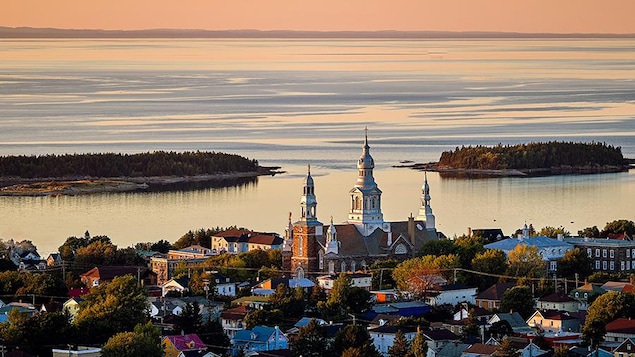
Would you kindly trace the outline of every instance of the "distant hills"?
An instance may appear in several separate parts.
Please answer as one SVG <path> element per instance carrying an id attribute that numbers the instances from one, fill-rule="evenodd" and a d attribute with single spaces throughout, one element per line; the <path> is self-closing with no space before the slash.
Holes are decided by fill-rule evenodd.
<path id="1" fill-rule="evenodd" d="M 627 38 L 635 38 L 635 34 L 572 33 L 561 34 L 557 33 L 527 33 L 505 32 L 458 32 L 436 31 L 303 31 L 281 30 L 266 31 L 246 29 L 242 30 L 208 30 L 186 29 L 158 29 L 136 30 L 108 30 L 86 29 L 66 29 L 19 27 L 0 27 L 0 38 L 301 38 L 340 38 L 419 39 L 475 38 Z"/>

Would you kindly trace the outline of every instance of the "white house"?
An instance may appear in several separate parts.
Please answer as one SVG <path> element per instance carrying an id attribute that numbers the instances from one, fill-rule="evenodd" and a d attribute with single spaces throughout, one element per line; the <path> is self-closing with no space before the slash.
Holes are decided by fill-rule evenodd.
<path id="1" fill-rule="evenodd" d="M 407 327 L 395 326 L 391 326 L 385 325 L 369 329 L 368 331 L 375 347 L 381 354 L 385 356 L 388 354 L 388 350 L 393 346 L 397 331 L 401 330 L 404 336 L 407 341 L 412 341 L 415 337 L 417 332 L 415 328 Z"/>
<path id="2" fill-rule="evenodd" d="M 351 280 L 351 286 L 356 287 L 362 288 L 368 291 L 370 291 L 372 287 L 372 274 L 362 273 L 347 273 L 347 277 Z M 325 290 L 328 294 L 333 287 L 334 281 L 339 277 L 333 274 L 331 275 L 318 276 L 317 281 L 321 288 Z"/>
<path id="3" fill-rule="evenodd" d="M 475 298 L 477 294 L 477 287 L 471 287 L 461 284 L 451 284 L 449 285 L 442 286 L 437 289 L 429 291 L 425 299 L 426 303 L 432 306 L 437 306 L 445 304 L 455 305 L 462 302 L 467 302 L 471 304 L 475 304 Z"/>

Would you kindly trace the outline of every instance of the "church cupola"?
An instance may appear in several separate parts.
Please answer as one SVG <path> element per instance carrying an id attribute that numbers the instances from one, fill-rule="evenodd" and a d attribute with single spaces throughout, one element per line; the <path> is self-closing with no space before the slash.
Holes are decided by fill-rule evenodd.
<path id="1" fill-rule="evenodd" d="M 383 215 L 381 209 L 381 195 L 382 191 L 378 188 L 373 176 L 374 161 L 370 153 L 370 147 L 368 143 L 368 131 L 365 127 L 363 150 L 357 164 L 358 171 L 358 175 L 355 186 L 350 192 L 351 198 L 349 215 L 348 216 L 348 222 L 355 224 L 364 235 L 383 225 Z"/>
<path id="2" fill-rule="evenodd" d="M 326 247 L 325 254 L 332 253 L 337 255 L 339 252 L 339 243 L 337 239 L 337 232 L 335 227 L 333 223 L 333 219 L 331 215 L 331 218 L 330 225 L 327 231 L 326 242 Z"/>
<path id="3" fill-rule="evenodd" d="M 428 230 L 435 230 L 435 217 L 432 211 L 430 204 L 431 197 L 430 196 L 430 190 L 427 178 L 427 171 L 424 171 L 424 183 L 422 189 L 421 200 L 421 204 L 417 218 L 419 220 L 425 221 L 425 225 Z"/>
<path id="4" fill-rule="evenodd" d="M 303 194 L 301 198 L 301 221 L 317 221 L 317 216 L 316 211 L 317 201 L 315 196 L 314 187 L 314 182 L 310 170 L 310 165 L 308 165 L 307 175 L 304 181 Z"/>

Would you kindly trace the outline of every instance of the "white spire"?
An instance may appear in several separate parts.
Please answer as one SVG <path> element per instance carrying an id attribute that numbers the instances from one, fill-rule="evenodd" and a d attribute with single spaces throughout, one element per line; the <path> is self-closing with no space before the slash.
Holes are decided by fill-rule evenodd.
<path id="1" fill-rule="evenodd" d="M 285 230 L 285 238 L 283 242 L 283 251 L 292 251 L 293 235 L 292 213 L 293 212 L 289 212 L 288 219 L 288 224 L 286 229 Z"/>
<path id="2" fill-rule="evenodd" d="M 314 182 L 310 172 L 310 165 L 308 165 L 307 171 L 307 175 L 304 182 L 303 194 L 301 198 L 301 220 L 306 221 L 317 221 L 317 217 L 316 210 L 317 202 L 314 191 Z"/>
<path id="3" fill-rule="evenodd" d="M 333 218 L 331 215 L 330 225 L 327 231 L 326 243 L 326 247 L 325 254 L 332 253 L 337 255 L 339 250 L 339 243 L 337 239 L 337 233 L 335 227 L 333 223 Z"/>
<path id="4" fill-rule="evenodd" d="M 427 170 L 424 170 L 424 183 L 422 187 L 421 204 L 417 218 L 419 220 L 425 221 L 426 228 L 429 230 L 435 230 L 435 217 L 432 211 L 430 204 L 431 197 L 430 196 L 430 190 L 427 178 Z"/>

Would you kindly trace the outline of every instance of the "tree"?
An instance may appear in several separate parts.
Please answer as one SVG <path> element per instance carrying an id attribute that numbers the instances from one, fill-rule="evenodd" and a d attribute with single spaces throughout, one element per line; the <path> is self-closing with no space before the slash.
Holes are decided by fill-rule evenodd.
<path id="1" fill-rule="evenodd" d="M 255 310 L 250 312 L 245 316 L 244 322 L 246 329 L 251 329 L 257 325 L 264 325 L 271 326 L 278 325 L 284 321 L 284 316 L 281 310 L 276 310 L 269 311 L 265 310 Z"/>
<path id="2" fill-rule="evenodd" d="M 293 356 L 316 357 L 329 357 L 331 354 L 327 347 L 326 331 L 315 319 L 311 319 L 307 325 L 300 328 L 297 337 L 291 341 L 291 350 Z"/>
<path id="3" fill-rule="evenodd" d="M 182 333 L 187 334 L 196 333 L 201 330 L 202 324 L 202 317 L 200 309 L 200 306 L 196 303 L 187 302 L 181 314 L 177 317 L 176 322 L 175 329 L 177 333 Z"/>
<path id="4" fill-rule="evenodd" d="M 471 263 L 473 259 L 477 254 L 485 251 L 484 244 L 484 239 L 476 234 L 471 236 L 461 236 L 455 240 L 455 244 L 457 248 L 455 253 L 459 258 L 459 266 L 468 269 L 472 269 Z"/>
<path id="5" fill-rule="evenodd" d="M 530 287 L 525 286 L 516 286 L 505 291 L 501 299 L 500 310 L 503 311 L 510 311 L 512 310 L 518 312 L 526 320 L 534 310 L 534 303 Z"/>
<path id="6" fill-rule="evenodd" d="M 132 332 L 120 332 L 111 337 L 102 348 L 101 356 L 106 357 L 135 357 L 139 356 L 150 357 L 161 357 L 164 353 L 161 347 L 160 332 L 150 321 L 144 324 L 137 324 Z"/>
<path id="7" fill-rule="evenodd" d="M 514 347 L 510 338 L 504 338 L 503 340 L 497 348 L 496 351 L 496 356 L 501 357 L 520 357 L 520 352 Z"/>
<path id="8" fill-rule="evenodd" d="M 350 279 L 346 273 L 341 273 L 334 282 L 329 296 L 326 302 L 318 303 L 318 307 L 322 315 L 332 319 L 334 318 L 340 320 L 346 318 L 348 313 L 361 313 L 369 309 L 371 305 L 371 296 L 369 292 L 362 288 L 357 287 L 353 287 Z"/>
<path id="9" fill-rule="evenodd" d="M 490 249 L 484 252 L 475 254 L 477 255 L 472 260 L 472 270 L 473 270 L 489 274 L 493 274 L 497 275 L 503 272 L 507 269 L 507 256 L 502 250 Z M 494 276 L 480 275 L 476 275 L 470 282 L 478 284 L 478 287 L 482 290 L 492 285 L 498 281 L 498 277 Z"/>
<path id="10" fill-rule="evenodd" d="M 502 338 L 506 336 L 510 336 L 513 334 L 513 330 L 509 322 L 505 320 L 499 320 L 501 321 L 494 322 L 491 326 L 489 330 L 490 335 L 493 337 L 498 338 Z"/>
<path id="11" fill-rule="evenodd" d="M 589 306 L 586 320 L 582 330 L 583 336 L 583 340 L 594 348 L 598 346 L 603 339 L 605 332 L 605 325 L 609 322 L 621 317 L 628 318 L 634 316 L 635 312 L 635 294 L 629 293 L 622 293 L 610 291 L 601 295 Z"/>
<path id="12" fill-rule="evenodd" d="M 375 349 L 367 329 L 362 325 L 355 324 L 351 325 L 348 325 L 338 332 L 333 342 L 333 356 L 344 356 L 344 352 L 349 356 L 365 356 L 378 357 L 382 355 Z"/>
<path id="13" fill-rule="evenodd" d="M 464 325 L 461 332 L 463 339 L 468 339 L 475 336 L 478 336 L 479 334 L 478 318 L 477 317 L 474 308 L 471 308 L 469 311 L 468 316 Z"/>
<path id="14" fill-rule="evenodd" d="M 546 266 L 538 252 L 538 247 L 524 244 L 518 244 L 513 250 L 509 252 L 508 259 L 508 274 L 513 275 L 511 276 L 534 278 L 544 276 L 546 272 Z"/>
<path id="15" fill-rule="evenodd" d="M 392 277 L 392 270 L 400 263 L 395 259 L 387 259 L 385 260 L 380 260 L 373 263 L 370 267 L 370 269 L 373 273 L 373 279 L 372 283 L 373 289 L 381 290 L 382 289 L 394 288 L 395 282 Z"/>
<path id="16" fill-rule="evenodd" d="M 611 233 L 619 234 L 621 233 L 625 233 L 631 236 L 635 235 L 635 222 L 628 220 L 623 219 L 617 220 L 611 222 L 607 222 L 604 228 L 600 234 L 601 237 L 607 237 Z"/>
<path id="17" fill-rule="evenodd" d="M 578 273 L 580 278 L 586 278 L 594 272 L 592 267 L 593 261 L 583 250 L 576 248 L 566 252 L 563 257 L 559 260 L 557 265 L 558 269 L 558 276 L 566 278 L 574 278 Z"/>
<path id="18" fill-rule="evenodd" d="M 406 260 L 395 267 L 393 271 L 393 278 L 399 290 L 412 292 L 417 295 L 423 296 L 431 289 L 435 287 L 435 283 L 439 275 L 444 275 L 448 278 L 452 278 L 453 273 L 450 269 L 460 267 L 458 256 L 454 255 L 445 255 L 439 256 L 425 255 L 427 256 L 418 257 Z"/>
<path id="19" fill-rule="evenodd" d="M 553 356 L 556 357 L 573 357 L 573 355 L 569 349 L 570 348 L 566 345 L 562 344 L 563 345 L 556 345 L 554 349 L 554 353 Z"/>
<path id="20" fill-rule="evenodd" d="M 393 345 L 389 348 L 388 353 L 388 357 L 405 357 L 408 352 L 410 348 L 410 343 L 405 337 L 401 330 L 397 330 L 393 343 Z"/>
<path id="21" fill-rule="evenodd" d="M 566 231 L 562 226 L 557 228 L 549 226 L 545 226 L 539 231 L 538 235 L 553 238 L 557 238 L 559 234 L 562 234 L 564 238 L 565 237 L 569 237 L 571 236 L 570 232 Z"/>
<path id="22" fill-rule="evenodd" d="M 119 332 L 130 331 L 139 323 L 144 323 L 149 319 L 145 288 L 138 285 L 135 277 L 127 275 L 114 278 L 110 283 L 94 287 L 89 294 L 83 296 L 83 300 L 80 304 L 80 308 L 74 322 L 80 332 L 86 333 L 84 337 L 92 342 L 105 342 L 107 338 Z"/>
<path id="23" fill-rule="evenodd" d="M 419 252 L 420 256 L 430 255 L 437 256 L 444 255 L 455 254 L 457 250 L 457 247 L 452 240 L 446 239 L 440 239 L 438 240 L 431 240 L 423 244 Z"/>
<path id="24" fill-rule="evenodd" d="M 427 357 L 428 347 L 425 337 L 422 332 L 418 330 L 411 344 L 409 352 L 406 356 L 409 357 Z"/>
<path id="25" fill-rule="evenodd" d="M 582 230 L 579 230 L 578 233 L 579 236 L 585 238 L 596 238 L 600 237 L 600 232 L 597 226 L 592 226 L 594 227 L 587 227 Z"/>

